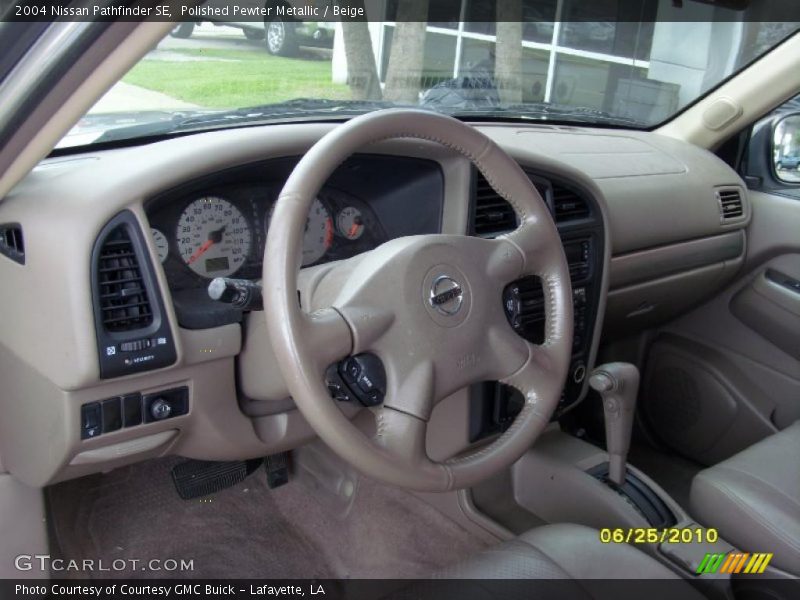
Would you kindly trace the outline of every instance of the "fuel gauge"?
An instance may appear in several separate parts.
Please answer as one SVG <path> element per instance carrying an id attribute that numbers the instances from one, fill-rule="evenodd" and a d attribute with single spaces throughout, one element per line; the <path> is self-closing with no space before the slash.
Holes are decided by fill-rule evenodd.
<path id="1" fill-rule="evenodd" d="M 166 259 L 169 252 L 169 245 L 166 236 L 159 230 L 155 228 L 151 228 L 151 232 L 159 259 L 162 264 Z"/>
<path id="2" fill-rule="evenodd" d="M 363 233 L 365 228 L 363 218 L 361 212 L 356 208 L 352 206 L 347 206 L 337 215 L 337 226 L 342 236 L 349 240 L 353 241 L 359 239 Z"/>

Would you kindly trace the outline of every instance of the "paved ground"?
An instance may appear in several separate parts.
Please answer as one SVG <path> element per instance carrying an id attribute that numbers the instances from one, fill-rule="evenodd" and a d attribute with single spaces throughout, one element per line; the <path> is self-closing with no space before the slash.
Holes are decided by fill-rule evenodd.
<path id="1" fill-rule="evenodd" d="M 99 100 L 89 112 L 92 114 L 103 113 L 135 111 L 166 110 L 193 109 L 199 106 L 173 98 L 168 95 L 125 83 L 120 81 Z"/>
<path id="2" fill-rule="evenodd" d="M 791 171 L 780 169 L 778 169 L 777 172 L 779 178 L 790 182 L 800 182 L 800 171 L 795 170 Z"/>
<path id="3" fill-rule="evenodd" d="M 195 28 L 191 37 L 187 39 L 174 38 L 170 36 L 165 37 L 147 57 L 157 59 L 165 53 L 175 49 L 202 48 L 225 50 L 250 51 L 262 53 L 266 52 L 264 40 L 248 40 L 239 28 L 224 26 L 216 26 L 210 23 L 202 23 Z M 310 48 L 302 47 L 299 55 L 306 60 L 331 60 L 332 53 L 331 49 L 317 48 Z"/>

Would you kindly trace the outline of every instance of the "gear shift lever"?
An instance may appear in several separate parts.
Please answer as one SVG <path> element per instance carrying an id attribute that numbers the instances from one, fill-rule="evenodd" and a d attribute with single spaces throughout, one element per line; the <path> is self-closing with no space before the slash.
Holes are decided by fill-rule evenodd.
<path id="1" fill-rule="evenodd" d="M 609 479 L 619 487 L 625 482 L 627 455 L 629 450 L 632 431 L 633 419 L 639 383 L 639 373 L 637 367 L 629 363 L 615 362 L 599 366 L 592 372 L 588 384 L 601 395 L 604 409 L 607 451 L 609 456 Z"/>

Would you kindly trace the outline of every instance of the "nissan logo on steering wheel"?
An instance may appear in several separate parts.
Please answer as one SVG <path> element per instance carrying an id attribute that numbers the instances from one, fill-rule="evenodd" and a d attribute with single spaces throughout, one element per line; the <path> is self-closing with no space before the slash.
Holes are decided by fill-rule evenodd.
<path id="1" fill-rule="evenodd" d="M 448 276 L 440 276 L 432 283 L 429 301 L 432 307 L 442 314 L 450 316 L 455 315 L 461 308 L 463 301 L 463 293 L 461 285 L 455 280 Z"/>

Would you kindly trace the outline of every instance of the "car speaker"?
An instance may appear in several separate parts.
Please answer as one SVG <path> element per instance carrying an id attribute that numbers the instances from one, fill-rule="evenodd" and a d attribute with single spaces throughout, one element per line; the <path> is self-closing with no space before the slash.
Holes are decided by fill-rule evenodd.
<path id="1" fill-rule="evenodd" d="M 645 420 L 660 439 L 678 453 L 702 463 L 714 462 L 718 457 L 723 436 L 729 431 L 737 417 L 738 404 L 719 377 L 698 357 L 668 343 L 657 341 L 651 348 L 641 396 L 641 405 Z"/>

